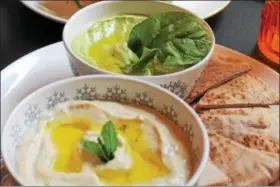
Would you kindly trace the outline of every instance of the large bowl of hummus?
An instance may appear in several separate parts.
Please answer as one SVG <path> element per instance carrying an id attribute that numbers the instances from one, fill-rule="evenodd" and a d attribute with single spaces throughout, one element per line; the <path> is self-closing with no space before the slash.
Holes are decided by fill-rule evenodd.
<path id="1" fill-rule="evenodd" d="M 192 108 L 180 99 L 164 89 L 158 86 L 138 80 L 116 76 L 102 75 L 96 76 L 95 75 L 71 78 L 53 83 L 36 91 L 23 100 L 14 110 L 9 117 L 4 127 L 2 134 L 1 146 L 4 160 L 9 170 L 20 184 L 30 186 L 109 186 L 116 185 L 120 186 L 146 185 L 150 186 L 159 185 L 169 186 L 192 185 L 196 184 L 206 164 L 209 152 L 209 145 L 207 133 L 201 121 Z"/>
<path id="2" fill-rule="evenodd" d="M 182 98 L 186 98 L 194 86 L 201 73 L 205 68 L 214 50 L 215 42 L 215 38 L 211 28 L 207 23 L 198 16 L 187 10 L 178 6 L 169 3 L 156 1 L 105 1 L 92 4 L 80 10 L 71 17 L 65 26 L 63 32 L 63 41 L 68 54 L 69 61 L 73 72 L 76 76 L 92 74 L 110 74 L 129 77 L 128 76 L 143 80 L 159 85 L 167 89 Z"/>

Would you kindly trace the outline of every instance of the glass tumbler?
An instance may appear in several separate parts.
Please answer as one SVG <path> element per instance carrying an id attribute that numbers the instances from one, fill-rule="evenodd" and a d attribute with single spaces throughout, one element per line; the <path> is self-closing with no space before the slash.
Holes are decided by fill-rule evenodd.
<path id="1" fill-rule="evenodd" d="M 279 64 L 279 7 L 279 0 L 266 0 L 265 2 L 265 6 L 262 11 L 261 18 L 261 25 L 259 34 L 258 39 L 258 47 L 261 53 L 267 58 L 275 63 Z"/>

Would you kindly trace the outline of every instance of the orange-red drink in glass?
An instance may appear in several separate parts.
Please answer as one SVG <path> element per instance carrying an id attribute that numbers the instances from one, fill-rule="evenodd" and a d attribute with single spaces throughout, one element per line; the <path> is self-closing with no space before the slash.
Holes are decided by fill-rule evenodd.
<path id="1" fill-rule="evenodd" d="M 258 38 L 258 47 L 260 51 L 265 57 L 278 64 L 279 64 L 279 7 L 279 0 L 266 0 L 265 2 L 265 6 L 262 12 L 261 17 L 261 25 L 260 32 Z"/>

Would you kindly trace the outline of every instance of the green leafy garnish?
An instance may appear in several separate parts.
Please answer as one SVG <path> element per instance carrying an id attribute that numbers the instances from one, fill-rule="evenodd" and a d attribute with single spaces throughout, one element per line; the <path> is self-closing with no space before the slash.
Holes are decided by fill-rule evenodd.
<path id="1" fill-rule="evenodd" d="M 116 151 L 118 143 L 116 131 L 114 127 L 114 124 L 110 121 L 109 120 L 104 126 L 101 133 L 101 136 L 103 140 L 105 149 L 108 154 L 109 159 L 114 157 L 114 152 Z M 97 139 L 100 140 L 101 143 L 100 137 L 99 139 Z"/>
<path id="2" fill-rule="evenodd" d="M 113 159 L 114 159 L 114 154 L 117 149 L 118 142 L 117 135 L 114 125 L 111 121 L 109 121 L 105 123 L 101 132 L 101 137 L 98 137 L 98 141 L 97 142 L 88 140 L 82 140 L 81 143 L 82 147 L 90 153 L 94 155 L 97 155 L 100 159 L 101 160 L 106 163 L 107 162 Z"/>
<path id="3" fill-rule="evenodd" d="M 93 141 L 86 140 L 82 140 L 81 143 L 82 147 L 88 151 L 90 153 L 94 155 L 97 155 L 100 159 L 101 160 L 104 162 L 108 162 L 109 160 L 109 159 L 106 154 L 103 148 L 102 149 L 102 145 Z"/>
<path id="4" fill-rule="evenodd" d="M 168 12 L 164 13 L 153 15 L 135 26 L 131 31 L 128 42 L 128 47 L 139 57 L 138 61 L 132 63 L 132 65 L 128 66 L 125 73 L 136 74 L 147 67 L 152 67 L 156 58 L 162 67 L 157 69 L 163 70 L 163 72 L 156 72 L 160 74 L 169 69 L 164 67 L 173 67 L 174 71 L 178 71 L 179 69 L 186 68 L 202 60 L 208 53 L 210 49 L 212 41 L 211 41 L 209 33 L 201 20 L 195 16 L 191 14 L 183 12 Z"/>
<path id="5" fill-rule="evenodd" d="M 145 68 L 148 63 L 153 59 L 158 50 L 159 49 L 155 49 L 149 50 L 151 49 L 144 48 L 143 51 L 143 53 L 140 59 L 138 59 L 140 60 L 133 63 L 125 68 L 123 68 L 123 71 L 127 74 L 139 74 L 137 75 L 146 74 L 144 75 L 151 74 L 146 72 L 149 71 L 147 68 Z"/>

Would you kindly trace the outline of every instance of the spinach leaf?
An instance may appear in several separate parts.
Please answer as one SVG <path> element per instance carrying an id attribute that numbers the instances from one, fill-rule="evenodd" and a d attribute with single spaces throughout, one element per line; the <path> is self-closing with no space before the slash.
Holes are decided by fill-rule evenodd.
<path id="1" fill-rule="evenodd" d="M 140 75 L 144 74 L 145 75 L 149 75 L 151 74 L 149 70 L 149 69 L 146 68 L 147 64 L 153 59 L 158 50 L 159 49 L 154 49 L 150 50 L 150 49 L 144 47 L 142 56 L 141 57 L 139 60 L 133 63 L 129 66 L 124 68 L 123 71 L 127 74 Z"/>
<path id="2" fill-rule="evenodd" d="M 157 58 L 160 62 L 162 67 L 167 66 L 179 66 L 188 67 L 198 62 L 206 56 L 210 50 L 211 42 L 209 35 L 202 21 L 198 18 L 191 14 L 183 12 L 167 12 L 161 14 L 153 15 L 137 25 L 131 31 L 128 42 L 128 47 L 139 57 L 138 61 L 133 63 L 127 70 L 131 73 L 139 72 L 141 68 L 143 69 L 152 62 L 152 59 Z"/>

